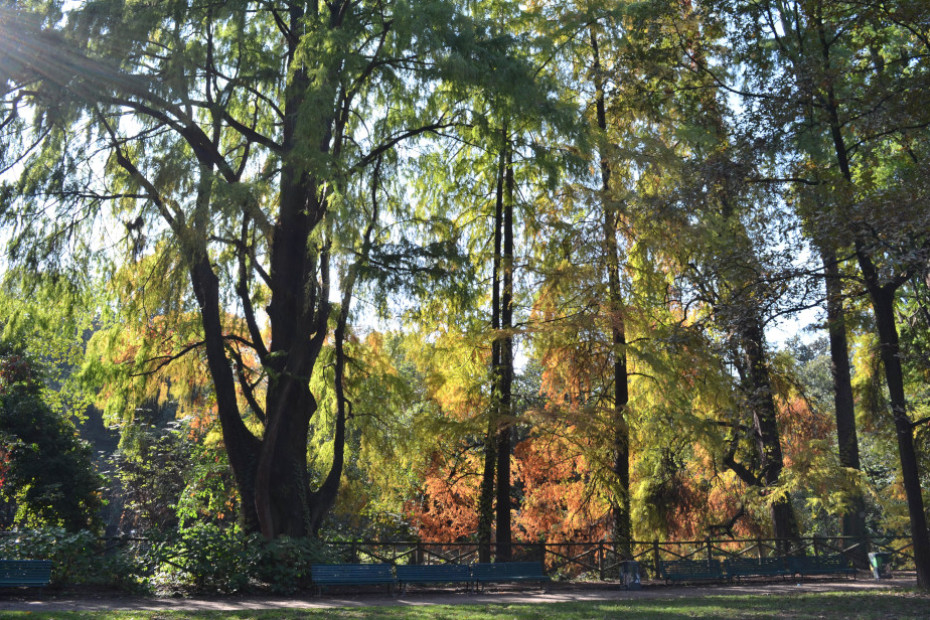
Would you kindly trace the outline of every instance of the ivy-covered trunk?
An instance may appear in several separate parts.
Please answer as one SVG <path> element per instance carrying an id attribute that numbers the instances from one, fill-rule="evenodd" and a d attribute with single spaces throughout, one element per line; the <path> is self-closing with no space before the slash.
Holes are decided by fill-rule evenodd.
<path id="1" fill-rule="evenodd" d="M 777 494 L 770 502 L 770 506 L 774 536 L 780 540 L 795 541 L 799 538 L 798 525 L 787 493 L 782 493 L 777 489 L 784 464 L 771 381 L 764 348 L 763 328 L 757 316 L 743 318 L 742 333 L 742 346 L 745 358 L 745 366 L 748 372 L 746 388 L 747 400 L 753 416 L 753 431 L 760 468 L 759 477 L 767 492 Z"/>

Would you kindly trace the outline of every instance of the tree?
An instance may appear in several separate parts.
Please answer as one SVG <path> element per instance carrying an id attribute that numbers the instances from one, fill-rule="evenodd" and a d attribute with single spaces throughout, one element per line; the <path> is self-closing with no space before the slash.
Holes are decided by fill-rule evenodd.
<path id="1" fill-rule="evenodd" d="M 603 430 L 611 436 L 604 457 L 594 460 L 602 464 L 608 483 L 612 517 L 611 534 L 621 555 L 629 558 L 631 553 L 632 527 L 630 515 L 630 442 L 629 381 L 627 363 L 626 309 L 622 291 L 623 249 L 621 240 L 623 180 L 626 163 L 615 156 L 616 144 L 626 139 L 620 134 L 628 119 L 608 115 L 622 77 L 604 66 L 606 55 L 611 53 L 625 34 L 616 16 L 623 13 L 625 5 L 579 2 L 567 7 L 560 3 L 536 2 L 532 8 L 538 29 L 548 33 L 553 42 L 546 51 L 545 61 L 563 82 L 563 87 L 584 112 L 585 134 L 574 142 L 589 166 L 587 170 L 568 171 L 565 192 L 597 206 L 597 228 L 590 231 L 576 220 L 573 227 L 567 223 L 580 216 L 578 205 L 564 195 L 554 198 L 560 209 L 546 225 L 552 227 L 560 242 L 567 246 L 574 240 L 586 246 L 573 249 L 572 261 L 586 264 L 579 271 L 594 268 L 599 270 L 590 299 L 585 299 L 590 306 L 576 315 L 583 324 L 595 314 L 603 324 L 610 367 L 594 389 L 603 392 L 597 405 L 609 420 Z M 556 323 L 539 331 L 561 329 L 568 333 L 585 329 L 567 316 L 548 315 L 545 320 Z M 559 278 L 556 256 L 541 256 L 540 268 L 550 271 L 552 278 Z M 583 356 L 582 349 L 594 343 L 576 343 L 577 353 Z M 542 286 L 552 294 L 561 286 L 556 282 L 554 287 Z M 549 297 L 540 306 L 547 306 L 555 299 Z M 545 245 L 544 251 L 552 252 L 552 245 Z M 581 288 L 592 284 L 586 278 Z"/>
<path id="2" fill-rule="evenodd" d="M 312 489 L 306 468 L 308 429 L 319 402 L 309 383 L 331 329 L 332 266 L 340 259 L 336 231 L 345 226 L 352 231 L 350 188 L 359 175 L 400 142 L 469 120 L 457 103 L 469 89 L 492 89 L 511 99 L 532 80 L 525 66 L 509 57 L 509 38 L 488 36 L 488 28 L 445 2 L 259 2 L 127 4 L 117 0 L 91 0 L 63 15 L 61 2 L 4 2 L 1 23 L 7 142 L 26 170 L 14 191 L 6 190 L 2 214 L 19 239 L 36 238 L 42 243 L 15 244 L 12 259 L 40 264 L 50 255 L 60 269 L 102 257 L 117 262 L 144 259 L 149 268 L 135 275 L 118 294 L 128 317 L 148 324 L 155 313 L 170 321 L 192 311 L 197 317 L 169 361 L 195 350 L 203 351 L 211 379 L 225 445 L 240 493 L 245 527 L 272 536 L 314 534 L 335 500 L 342 464 L 338 449 L 327 477 Z M 109 253 L 68 254 L 67 242 L 120 220 L 125 233 Z M 51 218 L 38 216 L 51 203 L 57 210 Z M 257 361 L 254 367 L 236 371 L 249 356 Z"/>
<path id="3" fill-rule="evenodd" d="M 881 3 L 819 0 L 795 3 L 759 3 L 740 10 L 727 6 L 742 28 L 752 33 L 741 46 L 747 63 L 747 88 L 739 91 L 753 111 L 749 114 L 765 144 L 780 146 L 787 178 L 817 195 L 806 203 L 817 208 L 807 216 L 818 231 L 817 243 L 823 253 L 828 278 L 836 280 L 838 251 L 845 250 L 856 263 L 873 308 L 897 440 L 920 587 L 930 587 L 930 545 L 914 442 L 914 424 L 908 414 L 895 312 L 899 291 L 915 273 L 922 273 L 928 260 L 926 187 L 928 115 L 919 100 L 930 79 L 925 60 L 930 49 L 925 17 L 915 2 L 893 7 Z M 837 413 L 842 418 L 840 448 L 852 465 L 850 422 L 851 408 L 842 381 L 838 383 Z M 840 364 L 844 362 L 838 330 L 841 319 L 836 292 L 828 283 L 828 303 L 833 306 L 829 320 Z M 786 141 L 783 128 L 790 127 Z"/>

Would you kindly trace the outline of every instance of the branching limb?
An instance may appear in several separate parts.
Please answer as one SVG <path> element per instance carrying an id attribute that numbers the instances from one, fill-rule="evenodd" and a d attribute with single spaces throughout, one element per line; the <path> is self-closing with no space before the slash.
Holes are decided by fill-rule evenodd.
<path id="1" fill-rule="evenodd" d="M 146 360 L 146 363 L 155 362 L 155 366 L 144 371 L 130 374 L 131 377 L 139 377 L 152 376 L 172 363 L 194 350 L 204 345 L 205 341 L 201 340 L 196 342 L 191 343 L 182 348 L 179 352 L 171 355 L 159 356 Z"/>
<path id="2" fill-rule="evenodd" d="M 251 410 L 263 424 L 267 421 L 264 409 L 262 408 L 255 397 L 254 391 L 254 387 L 258 383 L 250 383 L 246 374 L 245 366 L 240 351 L 235 347 L 226 347 L 235 363 L 237 378 L 244 396 Z"/>

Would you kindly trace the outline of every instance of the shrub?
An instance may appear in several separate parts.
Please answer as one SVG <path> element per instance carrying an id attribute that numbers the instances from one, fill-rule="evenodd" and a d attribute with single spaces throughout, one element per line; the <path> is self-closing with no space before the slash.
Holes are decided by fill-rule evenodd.
<path id="1" fill-rule="evenodd" d="M 62 528 L 48 528 L 0 534 L 0 557 L 7 559 L 45 559 L 53 561 L 52 580 L 53 585 L 102 585 L 137 591 L 154 591 L 166 593 L 219 592 L 228 593 L 252 590 L 266 590 L 278 593 L 290 593 L 310 585 L 310 564 L 335 561 L 331 553 L 319 540 L 282 537 L 269 543 L 258 534 L 246 534 L 237 528 L 222 528 L 214 524 L 201 524 L 169 533 L 155 533 L 149 538 L 109 548 L 91 531 L 71 533 Z"/>
<path id="2" fill-rule="evenodd" d="M 207 523 L 186 528 L 172 534 L 153 544 L 150 552 L 156 568 L 151 584 L 157 591 L 174 592 L 189 590 L 231 593 L 247 590 L 265 589 L 281 593 L 288 593 L 309 585 L 309 567 L 311 563 L 331 561 L 322 543 L 316 540 L 281 538 L 268 543 L 258 534 L 246 534 L 237 528 L 221 528 L 215 524 Z"/>
<path id="3" fill-rule="evenodd" d="M 145 567 L 135 560 L 133 554 L 122 549 L 113 549 L 107 552 L 101 540 L 91 531 L 68 532 L 63 528 L 51 527 L 40 529 L 5 533 L 0 539 L 0 557 L 7 559 L 34 559 L 51 560 L 53 564 L 51 577 L 53 585 L 74 584 L 106 585 L 135 590 L 145 586 Z"/>

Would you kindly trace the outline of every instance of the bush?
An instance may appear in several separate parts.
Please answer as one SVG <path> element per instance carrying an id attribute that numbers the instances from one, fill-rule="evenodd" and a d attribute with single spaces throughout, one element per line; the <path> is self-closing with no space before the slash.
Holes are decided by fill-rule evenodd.
<path id="1" fill-rule="evenodd" d="M 237 528 L 221 528 L 215 524 L 207 523 L 183 529 L 166 537 L 152 545 L 151 558 L 156 568 L 151 584 L 155 590 L 163 592 L 204 591 L 229 593 L 250 590 L 269 590 L 280 593 L 289 593 L 309 585 L 309 564 L 330 561 L 330 557 L 322 543 L 316 540 L 282 538 L 268 543 L 258 534 L 246 534 Z"/>
<path id="2" fill-rule="evenodd" d="M 331 563 L 336 561 L 332 550 L 316 539 L 282 537 L 268 543 L 262 540 L 261 557 L 255 572 L 256 580 L 275 593 L 290 593 L 310 586 L 310 565 L 316 563 Z"/>
<path id="3" fill-rule="evenodd" d="M 255 590 L 290 593 L 310 586 L 310 564 L 334 562 L 332 553 L 319 540 L 282 537 L 268 543 L 258 534 L 245 534 L 237 528 L 221 528 L 214 524 L 202 524 L 166 534 L 155 534 L 144 540 L 108 549 L 102 540 L 90 531 L 70 533 L 62 528 L 49 528 L 0 534 L 0 557 L 7 559 L 41 559 L 53 561 L 52 584 L 57 585 L 101 585 L 136 591 L 153 591 L 163 593 L 217 592 L 228 593 Z"/>
<path id="4" fill-rule="evenodd" d="M 101 540 L 91 531 L 68 532 L 63 528 L 48 528 L 5 533 L 0 539 L 0 558 L 17 560 L 36 559 L 53 561 L 51 580 L 54 585 L 88 584 L 113 586 L 134 590 L 144 586 L 146 580 L 144 566 L 135 561 L 133 554 L 121 549 L 116 549 L 107 552 Z"/>
<path id="5" fill-rule="evenodd" d="M 0 501 L 16 506 L 15 523 L 22 527 L 38 527 L 61 526 L 72 532 L 99 527 L 100 489 L 105 480 L 94 472 L 90 447 L 78 438 L 74 425 L 62 415 L 54 411 L 43 399 L 41 384 L 31 363 L 22 356 L 0 356 L 0 470 Z"/>

